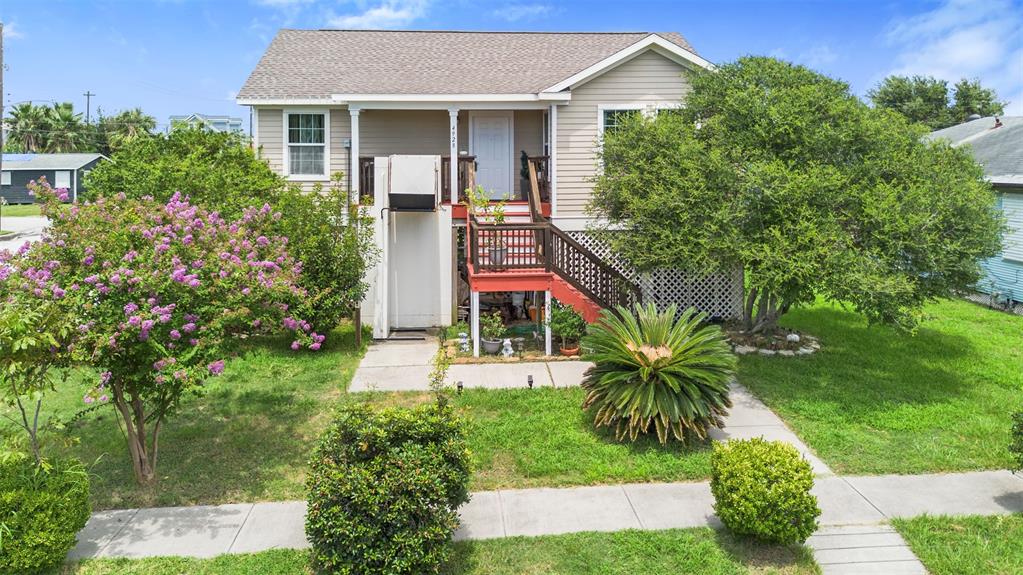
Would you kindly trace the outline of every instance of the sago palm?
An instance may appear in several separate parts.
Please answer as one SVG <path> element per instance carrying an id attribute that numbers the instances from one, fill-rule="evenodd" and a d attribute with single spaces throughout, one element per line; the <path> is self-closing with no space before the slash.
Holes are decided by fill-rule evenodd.
<path id="1" fill-rule="evenodd" d="M 690 436 L 705 438 L 711 427 L 720 427 L 731 403 L 728 397 L 729 385 L 735 372 L 736 360 L 719 327 L 704 324 L 705 315 L 688 308 L 676 321 L 677 308 L 673 305 L 661 313 L 650 304 L 636 307 L 635 314 L 620 306 L 615 315 L 605 310 L 599 322 L 592 325 L 582 343 L 595 365 L 586 372 L 582 384 L 587 393 L 583 408 L 594 408 L 596 426 L 614 426 L 618 440 L 627 436 L 632 440 L 654 430 L 663 445 L 671 438 L 684 441 Z"/>

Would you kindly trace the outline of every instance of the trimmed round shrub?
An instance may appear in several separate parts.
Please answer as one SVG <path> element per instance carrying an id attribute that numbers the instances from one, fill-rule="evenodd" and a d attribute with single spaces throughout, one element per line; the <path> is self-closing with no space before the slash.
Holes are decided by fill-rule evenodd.
<path id="1" fill-rule="evenodd" d="M 51 460 L 46 468 L 38 466 L 31 460 L 26 458 L 0 463 L 0 573 L 33 573 L 59 566 L 76 541 L 76 535 L 85 525 L 91 513 L 88 475 L 84 466 L 76 460 Z"/>
<path id="2" fill-rule="evenodd" d="M 448 556 L 451 538 L 458 524 L 457 507 L 468 500 L 469 456 L 462 423 L 448 406 L 434 405 L 412 409 L 394 408 L 379 410 L 360 404 L 343 405 L 310 461 L 306 533 L 313 550 L 314 567 L 325 572 L 341 574 L 416 574 L 437 572 Z"/>
<path id="3" fill-rule="evenodd" d="M 811 466 L 792 445 L 781 442 L 755 438 L 747 440 L 736 440 L 715 444 L 712 456 L 712 472 L 711 489 L 715 499 L 714 509 L 724 524 L 734 533 L 752 536 L 762 540 L 785 544 L 803 543 L 817 529 L 817 519 L 821 513 L 815 496 L 810 493 L 814 480 Z"/>

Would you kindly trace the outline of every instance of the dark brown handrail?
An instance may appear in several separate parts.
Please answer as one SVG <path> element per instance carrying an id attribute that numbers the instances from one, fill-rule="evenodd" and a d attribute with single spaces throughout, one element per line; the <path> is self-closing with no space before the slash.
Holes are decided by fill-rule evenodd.
<path id="1" fill-rule="evenodd" d="M 612 309 L 616 306 L 630 307 L 641 300 L 641 292 L 634 283 L 546 219 L 527 223 L 482 223 L 471 213 L 468 219 L 469 247 L 468 258 L 474 272 L 499 272 L 508 270 L 539 269 L 555 273 L 601 307 Z"/>
<path id="2" fill-rule="evenodd" d="M 358 188 L 360 197 L 369 199 L 369 201 L 364 201 L 361 203 L 371 203 L 374 196 L 375 177 L 374 173 L 375 169 L 375 162 L 373 157 L 359 157 L 359 186 Z"/>
<path id="3" fill-rule="evenodd" d="M 458 157 L 458 203 L 465 202 L 465 190 L 474 184 L 474 172 L 476 157 L 466 155 Z M 442 156 L 441 169 L 441 179 L 442 201 L 448 201 L 450 198 L 450 156 Z"/>

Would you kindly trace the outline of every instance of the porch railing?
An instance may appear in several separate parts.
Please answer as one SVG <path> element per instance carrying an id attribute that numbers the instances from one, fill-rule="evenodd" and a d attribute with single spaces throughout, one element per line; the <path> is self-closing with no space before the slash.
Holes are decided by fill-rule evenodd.
<path id="1" fill-rule="evenodd" d="M 362 201 L 363 204 L 371 203 L 374 196 L 375 173 L 375 163 L 373 157 L 359 157 L 359 194 L 364 200 L 368 198 L 369 201 Z"/>
<path id="2" fill-rule="evenodd" d="M 531 156 L 527 157 L 528 165 L 532 167 L 531 171 L 535 170 L 536 184 L 539 200 L 545 203 L 549 203 L 551 198 L 550 189 L 550 157 L 546 155 L 541 156 Z M 522 195 L 525 196 L 530 192 L 527 190 L 522 190 Z M 532 173 L 529 178 L 532 179 Z"/>
<path id="3" fill-rule="evenodd" d="M 619 305 L 630 307 L 641 299 L 640 289 L 634 283 L 546 219 L 525 223 L 483 223 L 471 214 L 468 221 L 468 258 L 474 272 L 502 272 L 528 269 L 555 273 L 600 306 L 609 309 Z"/>
<path id="4" fill-rule="evenodd" d="M 467 155 L 458 157 L 458 202 L 463 203 L 466 199 L 465 190 L 470 187 L 475 185 L 475 167 L 476 157 Z M 441 168 L 441 179 L 442 201 L 448 201 L 450 197 L 450 156 L 442 157 Z"/>

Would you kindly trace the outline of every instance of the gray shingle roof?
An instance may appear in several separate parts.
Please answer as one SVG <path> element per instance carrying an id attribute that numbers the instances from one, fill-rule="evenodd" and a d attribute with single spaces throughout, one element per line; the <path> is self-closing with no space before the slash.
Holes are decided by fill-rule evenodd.
<path id="1" fill-rule="evenodd" d="M 1023 115 L 1013 117 L 1001 117 L 1002 126 L 994 129 L 995 121 L 994 116 L 974 120 L 933 132 L 928 137 L 933 138 L 943 138 L 948 140 L 954 145 L 969 145 L 975 158 L 984 168 L 986 176 L 996 183 L 1023 183 Z"/>
<path id="2" fill-rule="evenodd" d="M 2 171 L 33 170 L 75 170 L 103 156 L 97 153 L 64 153 L 42 154 L 2 154 Z"/>
<path id="3" fill-rule="evenodd" d="M 238 94 L 238 99 L 307 99 L 328 98 L 333 94 L 511 94 L 536 93 L 559 82 L 650 35 L 646 32 L 624 33 L 468 32 L 436 31 L 370 31 L 281 29 Z M 657 35 L 695 54 L 688 42 L 676 32 Z"/>

